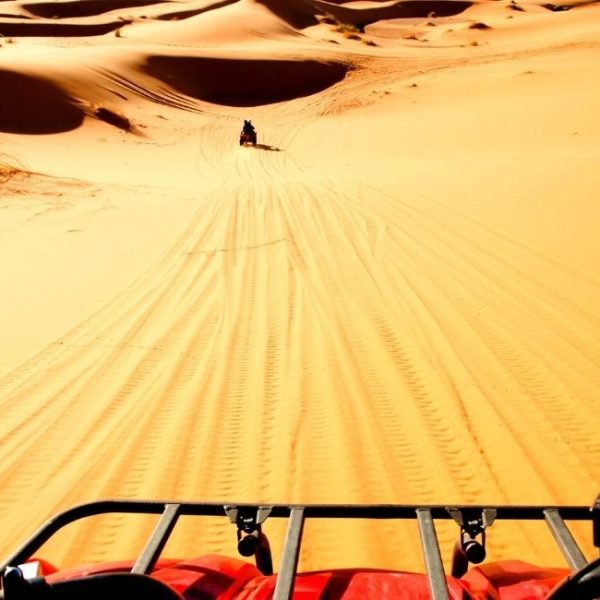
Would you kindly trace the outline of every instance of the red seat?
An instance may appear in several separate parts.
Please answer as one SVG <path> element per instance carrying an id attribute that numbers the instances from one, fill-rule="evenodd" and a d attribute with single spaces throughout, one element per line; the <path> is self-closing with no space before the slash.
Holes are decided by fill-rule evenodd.
<path id="1" fill-rule="evenodd" d="M 215 555 L 208 555 L 185 561 L 161 560 L 153 572 L 152 577 L 167 585 L 187 600 L 271 600 L 276 584 L 276 576 L 264 576 L 253 564 L 234 558 Z M 401 600 L 430 600 L 427 576 L 423 574 L 365 569 L 346 569 L 297 574 L 293 596 L 293 600 L 359 600 L 371 598 Z M 474 567 L 460 579 L 447 577 L 451 600 L 544 600 L 555 586 L 570 574 L 567 569 L 541 568 L 521 561 L 501 561 Z M 130 571 L 132 560 L 59 571 L 48 575 L 47 579 L 51 583 L 89 575 Z M 44 568 L 48 573 L 53 568 L 48 565 Z"/>
<path id="2" fill-rule="evenodd" d="M 155 571 L 152 576 L 176 589 L 186 600 L 208 599 L 231 600 L 267 600 L 273 597 L 277 576 L 263 576 L 253 565 L 236 559 L 210 555 L 189 561 L 183 562 Z M 429 600 L 430 596 L 427 578 L 424 574 L 352 569 L 297 574 L 293 596 L 293 600 L 361 600 L 367 598 L 388 598 L 396 600 Z M 448 578 L 451 600 L 471 600 L 467 584 L 452 578 Z"/>
<path id="3" fill-rule="evenodd" d="M 483 600 L 543 600 L 556 585 L 570 573 L 568 569 L 545 568 L 537 567 L 523 561 L 511 560 L 491 563 L 472 568 L 461 580 L 469 585 L 475 598 Z"/>
<path id="4" fill-rule="evenodd" d="M 152 576 L 178 591 L 185 599 L 196 600 L 200 598 L 204 600 L 211 598 L 227 599 L 237 597 L 237 593 L 249 580 L 265 578 L 258 569 L 252 564 L 233 558 L 215 555 L 206 555 L 198 558 L 179 562 L 168 567 L 155 570 Z"/>

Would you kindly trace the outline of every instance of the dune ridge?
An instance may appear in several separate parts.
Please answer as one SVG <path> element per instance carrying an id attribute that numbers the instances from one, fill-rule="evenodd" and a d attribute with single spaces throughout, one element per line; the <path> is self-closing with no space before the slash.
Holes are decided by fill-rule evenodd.
<path id="1" fill-rule="evenodd" d="M 75 503 L 110 496 L 258 502 L 396 503 L 589 503 L 599 490 L 600 450 L 596 432 L 600 411 L 600 288 L 596 156 L 600 131 L 598 3 L 572 2 L 565 11 L 536 2 L 411 2 L 237 1 L 36 3 L 3 0 L 0 29 L 0 187 L 3 306 L 0 316 L 5 342 L 0 357 L 0 519 L 4 554 L 52 513 Z M 311 524 L 302 548 L 301 569 L 359 566 L 423 569 L 414 525 L 360 522 L 350 530 L 331 523 Z M 153 526 L 149 520 L 120 518 L 73 528 L 47 548 L 49 558 L 62 565 L 132 556 Z M 489 531 L 489 556 L 562 564 L 546 533 L 538 525 L 501 526 Z M 227 522 L 213 521 L 180 531 L 166 551 L 176 556 L 213 552 L 235 554 L 235 536 Z M 239 148 L 239 126 L 248 117 L 258 126 L 258 146 Z M 269 522 L 266 526 L 278 561 L 284 525 Z M 439 527 L 444 559 L 449 558 L 457 531 Z M 573 527 L 586 553 L 593 552 L 589 530 Z"/>

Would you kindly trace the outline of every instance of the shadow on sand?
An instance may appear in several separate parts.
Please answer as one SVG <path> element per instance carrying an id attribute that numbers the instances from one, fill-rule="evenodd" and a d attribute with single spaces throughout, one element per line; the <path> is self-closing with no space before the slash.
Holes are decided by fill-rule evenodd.
<path id="1" fill-rule="evenodd" d="M 257 143 L 254 147 L 255 149 L 259 149 L 261 150 L 278 152 L 282 151 L 282 149 L 274 146 L 263 144 L 261 144 Z"/>

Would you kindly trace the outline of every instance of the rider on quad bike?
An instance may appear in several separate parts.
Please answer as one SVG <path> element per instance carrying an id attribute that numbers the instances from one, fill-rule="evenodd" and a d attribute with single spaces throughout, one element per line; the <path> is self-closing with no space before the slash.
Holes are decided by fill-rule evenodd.
<path id="1" fill-rule="evenodd" d="M 240 137 L 240 145 L 243 145 L 245 143 L 252 143 L 252 145 L 256 145 L 257 141 L 257 136 L 256 131 L 250 120 L 244 120 L 244 123 Z"/>

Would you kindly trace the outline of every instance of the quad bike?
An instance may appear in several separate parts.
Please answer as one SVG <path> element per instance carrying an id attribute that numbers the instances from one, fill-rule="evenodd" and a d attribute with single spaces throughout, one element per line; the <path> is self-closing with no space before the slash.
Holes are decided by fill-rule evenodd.
<path id="1" fill-rule="evenodd" d="M 256 147 L 257 141 L 257 136 L 256 131 L 248 132 L 242 131 L 240 135 L 240 147 L 247 144 L 251 144 Z"/>
<path id="2" fill-rule="evenodd" d="M 458 600 L 591 600 L 600 597 L 600 559 L 588 562 L 564 521 L 591 521 L 594 546 L 600 547 L 600 496 L 593 506 L 495 506 L 339 505 L 266 505 L 116 500 L 99 501 L 74 507 L 48 521 L 0 566 L 3 600 L 138 600 L 184 600 L 217 598 L 230 600 L 297 599 L 309 600 L 409 599 Z M 299 573 L 297 569 L 304 524 L 307 519 L 408 519 L 417 521 L 426 570 L 425 574 L 367 569 L 349 569 Z M 150 514 L 160 515 L 154 530 L 137 559 L 61 571 L 42 560 L 31 557 L 41 546 L 64 526 L 83 518 L 105 513 Z M 541 568 L 516 560 L 486 563 L 486 535 L 494 522 L 499 520 L 545 521 L 568 566 L 564 568 Z M 236 558 L 208 555 L 177 561 L 160 556 L 180 516 L 220 516 L 228 519 L 234 529 L 238 552 L 245 557 L 254 557 L 254 564 Z M 266 520 L 286 517 L 288 526 L 278 573 L 274 574 L 271 552 L 263 527 Z M 449 576 L 445 572 L 435 527 L 438 520 L 453 520 L 459 529 Z"/>

